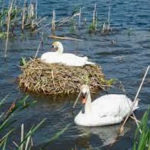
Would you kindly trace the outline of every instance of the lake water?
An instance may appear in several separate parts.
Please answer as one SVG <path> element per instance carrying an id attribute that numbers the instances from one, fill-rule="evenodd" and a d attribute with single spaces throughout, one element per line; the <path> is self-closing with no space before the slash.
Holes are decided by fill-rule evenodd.
<path id="1" fill-rule="evenodd" d="M 70 52 L 88 56 L 90 60 L 102 66 L 103 70 L 107 78 L 116 78 L 123 84 L 125 91 L 123 91 L 116 87 L 109 90 L 108 93 L 125 93 L 132 99 L 134 98 L 147 66 L 150 64 L 150 0 L 130 0 L 126 1 L 122 0 L 116 0 L 111 2 L 111 26 L 114 32 L 113 32 L 108 35 L 101 35 L 100 33 L 94 34 L 90 34 L 87 32 L 88 26 L 92 19 L 92 12 L 96 1 L 97 7 L 97 13 L 100 24 L 107 19 L 109 2 L 102 0 L 97 1 L 91 0 L 83 1 L 85 0 L 63 0 L 59 1 L 51 0 L 38 0 L 38 14 L 42 17 L 47 17 L 47 21 L 50 21 L 53 8 L 56 10 L 56 19 L 59 19 L 63 17 L 70 16 L 75 8 L 82 6 L 82 20 L 87 19 L 87 25 L 76 31 L 76 34 L 69 33 L 69 26 L 62 27 L 56 32 L 59 35 L 73 36 L 77 38 L 83 39 L 83 41 L 62 41 L 66 52 Z M 81 108 L 79 104 L 75 110 L 72 110 L 73 101 L 75 100 L 76 96 L 65 97 L 58 100 L 52 101 L 53 97 L 42 98 L 44 97 L 36 97 L 32 95 L 29 100 L 37 100 L 37 103 L 31 108 L 29 108 L 17 115 L 17 121 L 15 125 L 18 132 L 20 129 L 20 124 L 24 123 L 27 129 L 31 127 L 33 123 L 36 124 L 44 118 L 47 118 L 45 124 L 38 130 L 33 138 L 34 142 L 34 149 L 36 150 L 44 146 L 44 149 L 62 150 L 81 149 L 91 149 L 114 150 L 118 149 L 125 150 L 130 150 L 132 146 L 134 130 L 136 126 L 132 120 L 129 120 L 126 126 L 126 132 L 124 136 L 120 137 L 116 143 L 111 146 L 109 144 L 116 138 L 119 125 L 104 127 L 98 127 L 90 128 L 80 127 L 74 124 L 73 120 L 75 116 Z M 17 76 L 21 73 L 19 66 L 20 57 L 32 57 L 35 55 L 40 39 L 38 35 L 27 33 L 27 36 L 9 39 L 8 52 L 8 57 L 6 61 L 3 57 L 5 44 L 3 40 L 0 41 L 0 100 L 9 93 L 8 104 L 9 104 L 16 99 L 18 99 L 24 95 L 18 88 L 16 81 Z M 140 100 L 139 109 L 136 113 L 138 118 L 140 119 L 143 113 L 148 107 L 150 103 L 149 97 L 150 97 L 150 78 L 149 74 L 139 96 Z M 45 35 L 43 48 L 39 51 L 39 56 L 50 49 L 51 39 L 46 38 L 46 36 L 50 35 L 50 31 L 49 27 L 45 27 L 43 31 Z M 70 125 L 67 131 L 56 140 L 50 143 L 46 143 L 54 134 L 62 129 L 69 124 Z M 116 41 L 113 44 L 112 41 Z"/>

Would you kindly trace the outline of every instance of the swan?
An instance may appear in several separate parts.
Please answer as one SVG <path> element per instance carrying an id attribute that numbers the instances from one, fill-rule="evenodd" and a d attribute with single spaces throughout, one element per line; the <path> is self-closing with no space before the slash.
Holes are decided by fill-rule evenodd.
<path id="1" fill-rule="evenodd" d="M 83 126 L 103 126 L 107 125 L 116 124 L 120 123 L 128 114 L 129 113 L 133 103 L 126 95 L 118 94 L 110 94 L 102 96 L 91 102 L 91 98 L 89 86 L 87 85 L 82 85 L 81 87 L 80 94 L 79 94 L 77 99 L 73 106 L 74 108 L 81 94 L 82 96 L 82 100 L 83 108 L 77 115 L 74 120 L 75 124 Z M 133 111 L 137 109 L 138 107 L 138 100 L 137 102 L 133 107 Z"/>
<path id="2" fill-rule="evenodd" d="M 68 53 L 63 53 L 64 49 L 62 43 L 58 41 L 57 41 L 53 43 L 52 46 L 54 50 L 55 48 L 56 52 L 47 52 L 42 55 L 41 58 L 42 61 L 48 63 L 58 63 L 68 66 L 79 66 L 90 65 L 94 65 L 94 63 L 87 60 L 89 59 L 86 57 L 80 57 L 74 54 Z"/>

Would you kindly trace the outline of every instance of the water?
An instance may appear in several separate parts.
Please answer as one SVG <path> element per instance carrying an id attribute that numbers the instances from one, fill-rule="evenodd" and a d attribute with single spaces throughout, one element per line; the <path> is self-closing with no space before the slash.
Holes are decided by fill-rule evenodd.
<path id="1" fill-rule="evenodd" d="M 85 30 L 77 31 L 77 37 L 83 39 L 83 42 L 71 41 L 63 41 L 66 52 L 72 52 L 81 55 L 86 55 L 93 61 L 102 66 L 104 72 L 107 78 L 115 78 L 122 82 L 124 86 L 126 94 L 133 99 L 135 95 L 146 68 L 149 64 L 150 50 L 150 2 L 149 0 L 130 0 L 126 1 L 122 0 L 116 0 L 111 3 L 111 25 L 115 32 L 109 35 L 103 36 L 99 34 L 93 35 L 88 34 Z M 133 133 L 135 126 L 134 122 L 131 120 L 127 122 L 125 135 L 119 138 L 117 142 L 111 146 L 107 146 L 116 138 L 119 125 L 104 127 L 87 128 L 76 126 L 73 121 L 74 117 L 80 109 L 79 104 L 75 110 L 72 110 L 73 101 L 75 100 L 75 96 L 66 97 L 59 100 L 51 101 L 52 97 L 44 98 L 32 96 L 30 98 L 31 100 L 36 99 L 37 103 L 31 108 L 29 108 L 17 115 L 17 120 L 16 125 L 17 130 L 14 136 L 16 140 L 21 122 L 25 123 L 26 129 L 29 129 L 33 123 L 36 124 L 46 117 L 47 119 L 43 127 L 39 130 L 37 132 L 33 138 L 34 142 L 34 150 L 44 146 L 44 149 L 64 150 L 77 149 L 100 149 L 104 150 L 107 149 L 111 150 L 120 149 L 124 150 L 131 149 L 133 138 Z M 0 100 L 9 93 L 8 105 L 17 98 L 21 97 L 23 94 L 18 88 L 16 81 L 17 76 L 20 74 L 19 62 L 21 57 L 31 57 L 35 55 L 37 47 L 40 41 L 39 35 L 29 35 L 24 38 L 20 37 L 15 39 L 9 39 L 8 59 L 5 61 L 3 57 L 4 47 L 4 41 L 0 41 L 0 62 L 1 66 L 0 71 Z M 46 1 L 39 0 L 38 3 L 39 16 L 46 17 L 50 20 L 53 8 L 54 10 L 55 7 L 57 19 L 70 15 L 71 15 L 73 9 L 79 6 L 83 6 L 83 14 L 82 19 L 87 18 L 87 25 L 92 18 L 92 12 L 95 1 L 97 4 L 98 16 L 102 22 L 107 19 L 107 15 L 109 2 L 101 0 L 99 1 L 89 0 L 85 1 L 83 0 L 71 1 L 63 0 L 59 1 L 51 0 L 52 1 L 44 0 Z M 140 107 L 136 114 L 139 119 L 148 106 L 150 94 L 149 92 L 150 84 L 149 74 L 139 96 L 140 100 Z M 58 139 L 50 143 L 46 143 L 56 132 L 61 130 L 70 123 L 71 124 L 67 131 Z M 44 48 L 40 51 L 39 56 L 48 50 L 52 40 L 50 39 L 44 38 Z M 124 93 L 120 89 L 114 88 L 107 91 L 110 93 Z M 59 35 L 66 33 L 66 35 L 72 36 L 66 29 L 70 27 L 67 27 L 62 30 L 58 31 Z M 44 30 L 48 31 L 48 27 Z M 111 43 L 115 40 L 115 44 Z"/>

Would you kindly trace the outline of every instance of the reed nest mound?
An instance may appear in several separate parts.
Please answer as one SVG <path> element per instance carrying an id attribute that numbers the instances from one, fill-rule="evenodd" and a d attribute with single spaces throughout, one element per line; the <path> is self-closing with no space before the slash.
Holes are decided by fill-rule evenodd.
<path id="1" fill-rule="evenodd" d="M 100 66 L 96 65 L 88 65 L 81 67 L 74 67 L 66 66 L 59 64 L 47 64 L 40 61 L 40 59 L 34 59 L 29 61 L 25 64 L 25 65 L 21 67 L 22 73 L 18 78 L 19 86 L 21 89 L 27 92 L 31 92 L 41 94 L 49 95 L 68 94 L 73 94 L 78 93 L 82 84 L 88 84 L 90 87 L 91 92 L 94 93 L 99 89 L 104 90 L 111 85 L 110 84 L 107 80 L 106 81 L 104 75 Z"/>

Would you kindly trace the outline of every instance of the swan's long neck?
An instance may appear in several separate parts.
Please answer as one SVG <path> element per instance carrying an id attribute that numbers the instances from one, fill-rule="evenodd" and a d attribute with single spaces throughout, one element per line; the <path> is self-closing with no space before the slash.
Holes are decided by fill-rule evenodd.
<path id="1" fill-rule="evenodd" d="M 85 114 L 87 114 L 91 113 L 92 109 L 91 102 L 91 95 L 89 90 L 87 97 L 87 101 L 85 105 Z"/>
<path id="2" fill-rule="evenodd" d="M 58 54 L 62 54 L 64 49 L 62 44 L 60 44 L 57 51 Z"/>

